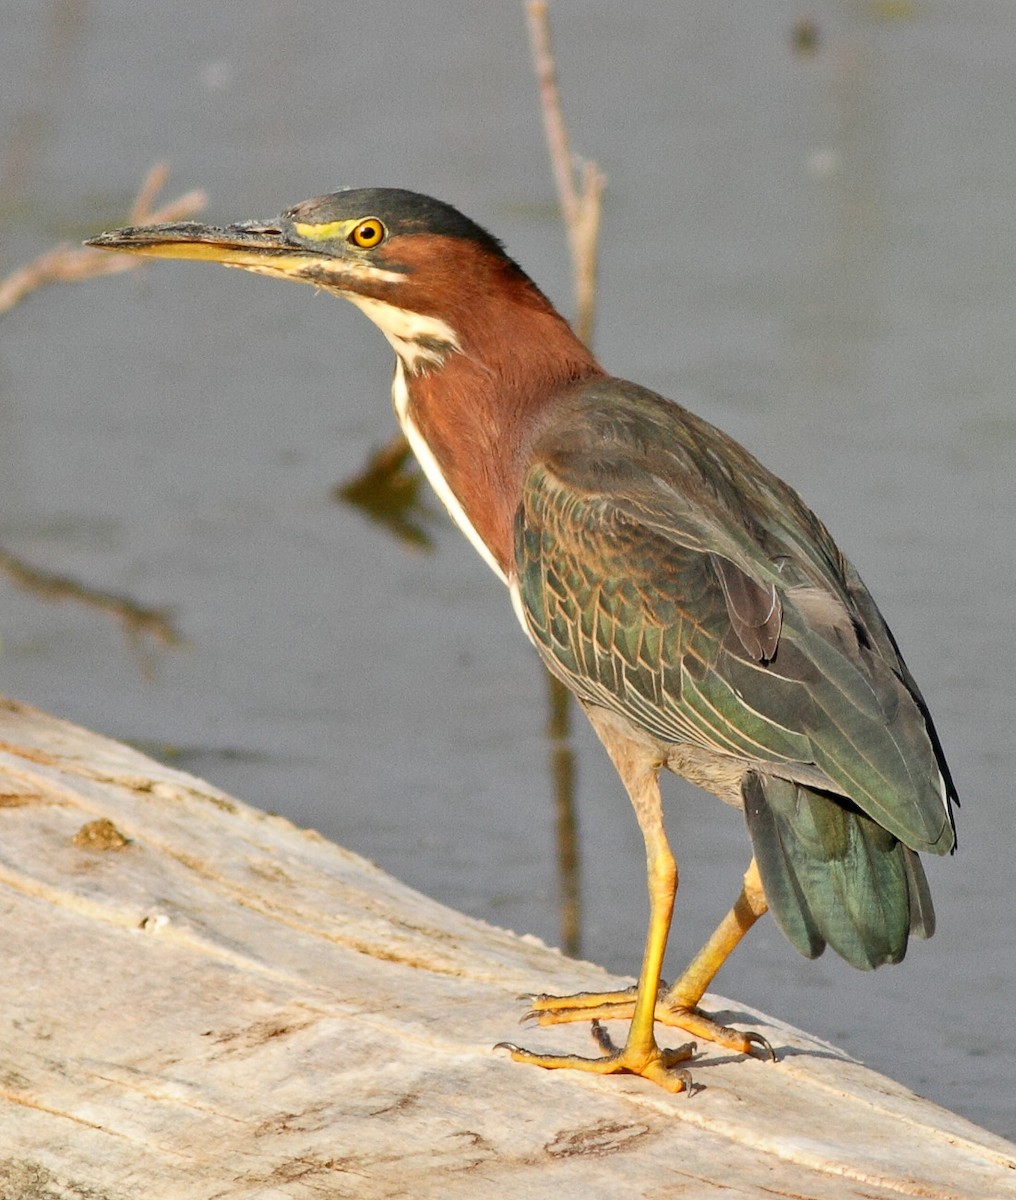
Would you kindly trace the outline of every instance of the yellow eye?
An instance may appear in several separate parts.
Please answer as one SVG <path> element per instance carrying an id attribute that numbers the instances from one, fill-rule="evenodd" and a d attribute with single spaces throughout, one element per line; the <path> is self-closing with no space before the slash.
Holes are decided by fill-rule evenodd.
<path id="1" fill-rule="evenodd" d="M 349 236 L 349 240 L 357 247 L 367 249 L 375 247 L 384 239 L 386 232 L 385 227 L 379 219 L 371 217 L 362 221 L 354 228 Z"/>

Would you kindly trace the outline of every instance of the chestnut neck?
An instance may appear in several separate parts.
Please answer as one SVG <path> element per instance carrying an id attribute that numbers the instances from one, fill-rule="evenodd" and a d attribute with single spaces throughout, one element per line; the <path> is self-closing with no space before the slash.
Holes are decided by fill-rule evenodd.
<path id="1" fill-rule="evenodd" d="M 441 311 L 456 334 L 459 348 L 449 351 L 439 364 L 418 365 L 415 373 L 404 367 L 408 414 L 428 448 L 444 480 L 506 579 L 512 575 L 514 524 L 526 472 L 532 463 L 534 441 L 564 395 L 578 382 L 605 374 L 594 358 L 535 285 L 509 260 L 484 260 L 484 275 L 467 275 L 453 312 Z"/>

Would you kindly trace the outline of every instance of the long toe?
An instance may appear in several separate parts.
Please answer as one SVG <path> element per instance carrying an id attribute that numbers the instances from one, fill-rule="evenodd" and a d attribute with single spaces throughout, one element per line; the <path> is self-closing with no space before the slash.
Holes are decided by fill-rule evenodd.
<path id="1" fill-rule="evenodd" d="M 570 1069 L 603 1075 L 614 1074 L 630 1074 L 645 1078 L 673 1094 L 692 1090 L 691 1074 L 677 1065 L 689 1060 L 696 1050 L 693 1043 L 673 1049 L 662 1049 L 653 1043 L 648 1052 L 633 1052 L 630 1047 L 615 1048 L 608 1041 L 609 1051 L 601 1056 L 589 1057 L 573 1054 L 548 1054 L 531 1051 L 509 1042 L 498 1043 L 494 1048 L 507 1050 L 514 1061 L 549 1069 Z M 597 1035 L 598 1044 L 604 1044 Z"/>
<path id="2" fill-rule="evenodd" d="M 776 1054 L 768 1040 L 760 1034 L 753 1031 L 746 1032 L 722 1025 L 696 1008 L 669 1006 L 658 1002 L 655 1018 L 660 1023 L 679 1028 L 699 1038 L 727 1048 L 739 1054 L 765 1058 L 775 1062 Z"/>
<path id="3" fill-rule="evenodd" d="M 522 997 L 529 1001 L 530 1007 L 521 1019 L 522 1023 L 534 1023 L 545 1025 L 591 1020 L 631 1019 L 634 1011 L 637 988 L 633 986 L 626 989 L 605 993 L 583 992 L 565 996 L 545 994 Z"/>
<path id="4" fill-rule="evenodd" d="M 633 1016 L 637 989 L 633 988 L 607 993 L 582 993 L 566 996 L 541 995 L 529 998 L 530 1007 L 520 1020 L 524 1024 L 538 1024 L 543 1026 L 584 1021 L 631 1020 Z M 721 1024 L 696 1008 L 667 1004 L 661 999 L 656 1005 L 655 1018 L 658 1023 L 683 1030 L 696 1037 L 723 1047 L 737 1053 L 776 1061 L 776 1054 L 768 1040 L 759 1033 L 735 1029 Z"/>

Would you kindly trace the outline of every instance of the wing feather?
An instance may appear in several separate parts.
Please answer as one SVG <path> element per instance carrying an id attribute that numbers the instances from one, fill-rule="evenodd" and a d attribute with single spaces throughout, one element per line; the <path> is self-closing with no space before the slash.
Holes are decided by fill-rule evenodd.
<path id="1" fill-rule="evenodd" d="M 797 495 L 731 439 L 678 406 L 622 381 L 607 380 L 581 386 L 541 434 L 517 514 L 515 557 L 521 612 L 545 663 L 586 703 L 613 709 L 663 743 L 685 743 L 796 779 L 803 771 L 846 798 L 912 849 L 945 852 L 954 845 L 947 772 L 926 707 L 873 601 L 826 531 Z"/>

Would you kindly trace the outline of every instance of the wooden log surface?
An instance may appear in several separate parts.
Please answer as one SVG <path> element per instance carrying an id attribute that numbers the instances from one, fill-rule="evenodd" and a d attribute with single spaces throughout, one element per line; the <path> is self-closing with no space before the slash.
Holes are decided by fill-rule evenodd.
<path id="1" fill-rule="evenodd" d="M 712 1007 L 765 1033 L 780 1054 L 776 1065 L 706 1048 L 694 1065 L 695 1094 L 672 1096 L 641 1080 L 544 1071 L 515 1064 L 491 1046 L 504 1038 L 589 1053 L 588 1026 L 518 1032 L 519 993 L 599 988 L 614 982 L 598 968 L 456 913 L 400 884 L 352 853 L 109 740 L 13 702 L 0 700 L 0 1197 L 4 1200 L 209 1200 L 213 1198 L 536 1197 L 900 1197 L 1000 1200 L 1016 1196 L 1016 1147 L 859 1065 L 839 1050 L 763 1014 L 713 996 Z"/>

